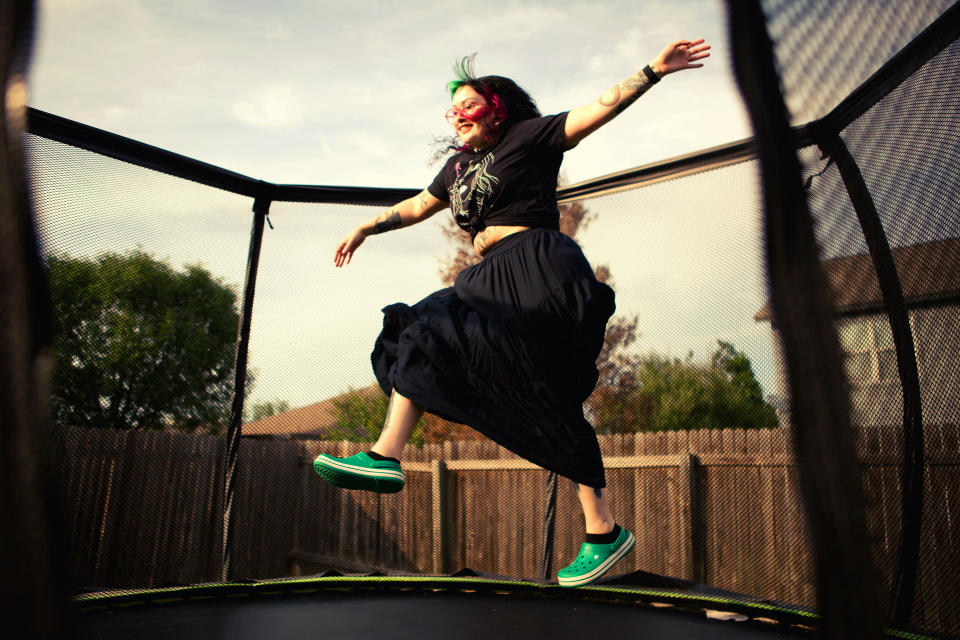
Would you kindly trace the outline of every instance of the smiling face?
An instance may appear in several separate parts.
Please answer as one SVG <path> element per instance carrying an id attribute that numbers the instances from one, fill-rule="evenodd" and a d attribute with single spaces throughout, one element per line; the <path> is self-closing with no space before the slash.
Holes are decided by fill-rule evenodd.
<path id="1" fill-rule="evenodd" d="M 457 134 L 464 144 L 476 149 L 489 146 L 496 141 L 500 133 L 499 128 L 500 124 L 488 102 L 481 94 L 468 85 L 463 85 L 453 96 L 452 107 L 447 113 L 447 118 Z"/>

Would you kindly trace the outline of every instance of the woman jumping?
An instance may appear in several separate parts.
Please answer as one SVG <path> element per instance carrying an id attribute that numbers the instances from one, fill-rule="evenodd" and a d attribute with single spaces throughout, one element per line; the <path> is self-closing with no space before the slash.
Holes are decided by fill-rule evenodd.
<path id="1" fill-rule="evenodd" d="M 452 287 L 437 291 L 414 305 L 394 304 L 384 308 L 383 330 L 375 344 L 371 360 L 379 384 L 390 399 L 383 432 L 370 451 L 343 458 L 321 454 L 313 464 L 321 478 L 339 487 L 387 493 L 402 490 L 405 478 L 398 459 L 424 410 L 471 427 L 527 460 L 576 482 L 585 518 L 586 540 L 574 562 L 557 573 L 561 586 L 581 586 L 597 580 L 634 546 L 633 533 L 615 523 L 607 502 L 605 475 L 596 435 L 582 410 L 599 377 L 595 362 L 604 342 L 605 325 L 615 310 L 613 289 L 598 281 L 576 242 L 560 232 L 555 188 L 563 153 L 618 115 L 668 73 L 701 67 L 711 48 L 701 40 L 681 40 L 666 47 L 647 67 L 613 86 L 588 106 L 543 118 L 531 97 L 512 80 L 498 76 L 473 77 L 471 57 L 457 65 L 457 79 L 448 84 L 453 104 L 445 115 L 455 132 L 454 152 L 428 188 L 353 230 L 336 248 L 334 265 L 344 267 L 368 236 L 416 224 L 449 206 L 457 224 L 469 234 L 482 261 L 461 271 Z"/>

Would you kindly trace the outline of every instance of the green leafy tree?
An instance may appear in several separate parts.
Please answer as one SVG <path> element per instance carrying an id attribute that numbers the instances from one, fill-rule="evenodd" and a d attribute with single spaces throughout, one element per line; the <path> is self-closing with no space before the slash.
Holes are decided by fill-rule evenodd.
<path id="1" fill-rule="evenodd" d="M 56 362 L 54 381 L 53 406 L 57 422 L 67 425 L 114 428 L 206 430 L 219 433 L 228 420 L 232 395 L 236 332 L 239 318 L 234 291 L 198 265 L 179 271 L 139 250 L 125 255 L 110 253 L 91 259 L 54 256 L 47 261 L 54 310 Z"/>
<path id="2" fill-rule="evenodd" d="M 337 440 L 348 440 L 358 442 L 373 442 L 378 438 L 383 428 L 388 406 L 388 399 L 376 384 L 363 389 L 356 389 L 349 387 L 347 392 L 331 399 L 335 414 L 335 425 L 328 430 L 328 439 Z M 410 444 L 419 445 L 424 443 L 423 428 L 427 420 L 426 416 L 418 422 L 409 441 Z"/>
<path id="3" fill-rule="evenodd" d="M 639 431 L 738 428 L 774 428 L 778 425 L 775 409 L 763 400 L 761 388 L 754 375 L 748 357 L 727 342 L 719 341 L 718 348 L 707 363 L 695 362 L 691 353 L 684 359 L 666 357 L 656 354 L 635 357 L 628 368 L 634 370 L 632 379 L 621 375 L 618 393 L 613 393 L 595 417 L 599 431 L 607 433 Z"/>
<path id="4" fill-rule="evenodd" d="M 244 414 L 245 412 L 244 423 L 253 422 L 267 418 L 287 411 L 291 408 L 289 402 L 285 400 L 274 400 L 272 401 L 254 402 L 250 408 L 245 407 Z"/>

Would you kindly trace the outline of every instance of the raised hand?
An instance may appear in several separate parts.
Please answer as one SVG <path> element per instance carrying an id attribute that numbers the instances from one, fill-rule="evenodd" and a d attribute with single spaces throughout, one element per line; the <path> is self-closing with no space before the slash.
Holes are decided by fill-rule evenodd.
<path id="1" fill-rule="evenodd" d="M 704 64 L 696 62 L 709 56 L 710 45 L 704 44 L 705 40 L 701 38 L 693 41 L 681 40 L 668 45 L 654 60 L 653 65 L 660 76 L 687 69 L 700 68 Z"/>
<path id="2" fill-rule="evenodd" d="M 363 242 L 368 235 L 360 226 L 349 234 L 338 246 L 335 252 L 334 262 L 337 267 L 341 267 L 350 262 L 353 254 L 356 250 Z"/>

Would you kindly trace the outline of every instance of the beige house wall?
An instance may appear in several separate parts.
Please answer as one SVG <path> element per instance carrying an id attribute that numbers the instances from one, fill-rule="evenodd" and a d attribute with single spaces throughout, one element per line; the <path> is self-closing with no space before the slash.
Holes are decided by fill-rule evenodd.
<path id="1" fill-rule="evenodd" d="M 920 378 L 923 419 L 926 424 L 960 424 L 960 306 L 952 304 L 940 306 L 910 309 Z M 901 425 L 903 418 L 903 400 L 900 379 L 893 380 L 851 381 L 850 388 L 851 421 L 855 425 L 862 426 Z M 776 371 L 777 394 L 789 404 L 789 396 L 783 348 L 779 330 L 773 328 L 772 333 Z M 878 315 L 874 312 L 866 315 Z"/>

